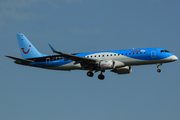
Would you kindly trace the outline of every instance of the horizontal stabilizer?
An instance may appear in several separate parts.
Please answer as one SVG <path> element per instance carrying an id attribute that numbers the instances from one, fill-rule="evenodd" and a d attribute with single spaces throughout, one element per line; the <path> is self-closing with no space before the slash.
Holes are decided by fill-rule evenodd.
<path id="1" fill-rule="evenodd" d="M 18 62 L 25 62 L 28 63 L 26 62 L 31 63 L 35 61 L 24 59 L 18 58 L 10 56 L 4 56 L 15 60 Z"/>

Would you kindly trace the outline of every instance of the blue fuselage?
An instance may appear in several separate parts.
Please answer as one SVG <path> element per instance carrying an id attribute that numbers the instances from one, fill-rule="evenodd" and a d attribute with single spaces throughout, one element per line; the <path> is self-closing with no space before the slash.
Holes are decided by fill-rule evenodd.
<path id="1" fill-rule="evenodd" d="M 171 62 L 177 60 L 177 57 L 168 51 L 164 49 L 160 48 L 145 48 L 143 49 L 135 49 L 125 50 L 109 51 L 95 52 L 83 53 L 73 54 L 73 55 L 87 58 L 91 59 L 102 60 L 113 60 L 122 62 L 124 65 L 125 66 L 141 65 L 163 63 Z M 71 60 L 67 60 L 60 55 L 54 55 L 52 56 L 47 56 L 38 58 L 34 58 L 28 59 L 35 61 L 32 63 L 27 63 L 23 65 L 26 65 L 44 68 L 48 69 L 63 70 L 83 69 L 87 69 L 83 67 L 82 66 L 82 65 Z"/>

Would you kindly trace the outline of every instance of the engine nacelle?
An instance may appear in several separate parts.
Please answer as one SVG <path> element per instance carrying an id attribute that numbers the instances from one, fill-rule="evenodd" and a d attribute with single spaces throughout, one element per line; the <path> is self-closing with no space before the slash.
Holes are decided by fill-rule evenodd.
<path id="1" fill-rule="evenodd" d="M 113 69 L 118 68 L 124 66 L 124 63 L 123 63 L 119 61 L 107 60 L 105 61 L 101 61 L 99 64 L 99 66 L 100 70 Z"/>
<path id="2" fill-rule="evenodd" d="M 125 66 L 125 67 L 114 69 L 110 72 L 114 72 L 118 74 L 128 74 L 132 72 L 132 70 L 131 66 Z"/>
<path id="3" fill-rule="evenodd" d="M 126 65 L 122 62 L 118 61 L 112 61 L 114 62 L 114 66 L 113 69 L 119 68 L 124 66 Z"/>
<path id="4" fill-rule="evenodd" d="M 113 62 L 115 61 L 109 60 L 105 61 L 100 61 L 99 66 L 100 70 L 113 69 L 115 63 Z"/>

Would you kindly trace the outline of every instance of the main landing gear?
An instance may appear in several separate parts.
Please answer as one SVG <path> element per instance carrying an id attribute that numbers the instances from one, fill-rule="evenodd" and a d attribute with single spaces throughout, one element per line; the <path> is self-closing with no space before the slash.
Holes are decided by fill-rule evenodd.
<path id="1" fill-rule="evenodd" d="M 90 72 L 87 72 L 87 76 L 92 77 L 93 77 L 94 73 L 92 71 L 88 71 Z"/>
<path id="2" fill-rule="evenodd" d="M 98 77 L 100 80 L 104 80 L 105 76 L 101 73 L 104 71 L 100 71 L 102 72 L 98 75 Z M 87 74 L 87 76 L 92 77 L 93 77 L 94 73 L 92 71 L 88 71 Z"/>
<path id="3" fill-rule="evenodd" d="M 102 73 L 101 71 L 101 74 L 98 75 L 98 77 L 100 80 L 104 80 L 105 77 Z"/>
<path id="4" fill-rule="evenodd" d="M 163 64 L 161 63 L 162 64 L 157 64 L 157 72 L 160 73 L 161 71 L 160 66 Z"/>

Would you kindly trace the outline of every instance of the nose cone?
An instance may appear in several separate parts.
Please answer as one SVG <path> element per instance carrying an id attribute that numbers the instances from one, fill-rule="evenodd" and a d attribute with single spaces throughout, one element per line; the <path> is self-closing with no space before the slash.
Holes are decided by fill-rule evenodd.
<path id="1" fill-rule="evenodd" d="M 174 61 L 178 60 L 178 57 L 174 55 L 172 57 L 171 55 L 171 60 Z"/>

